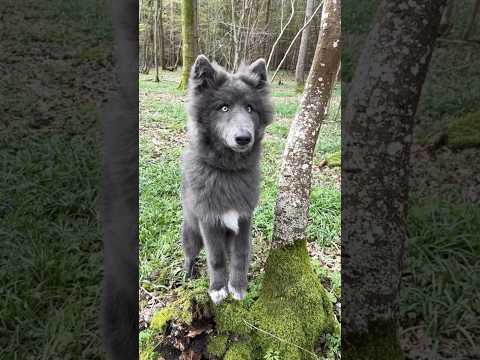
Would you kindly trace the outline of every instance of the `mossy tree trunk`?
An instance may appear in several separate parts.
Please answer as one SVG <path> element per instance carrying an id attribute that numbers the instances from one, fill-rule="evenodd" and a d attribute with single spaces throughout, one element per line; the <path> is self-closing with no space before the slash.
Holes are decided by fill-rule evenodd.
<path id="1" fill-rule="evenodd" d="M 275 215 L 272 245 L 267 261 L 265 275 L 259 297 L 252 307 L 252 316 L 257 327 L 269 331 L 284 342 L 258 333 L 258 346 L 266 352 L 269 348 L 278 349 L 282 359 L 302 359 L 311 358 L 314 346 L 322 334 L 333 331 L 335 327 L 331 304 L 318 278 L 312 270 L 305 242 L 308 215 L 313 155 L 321 124 L 325 115 L 334 84 L 340 59 L 340 0 L 325 0 L 319 36 L 313 61 L 299 110 L 291 126 L 283 158 Z"/>
<path id="2" fill-rule="evenodd" d="M 359 60 L 343 117 L 342 142 L 342 309 L 342 358 L 360 360 L 403 359 L 398 337 L 399 294 L 406 230 L 406 215 L 408 195 L 409 161 L 413 131 L 414 117 L 446 0 L 428 0 L 420 2 L 407 2 L 392 0 L 385 0 L 380 3 L 373 26 Z"/>
<path id="3" fill-rule="evenodd" d="M 194 39 L 195 41 L 194 32 L 195 27 L 194 24 L 194 0 L 182 0 L 181 17 L 182 15 L 182 59 L 183 57 L 182 65 L 183 67 L 181 80 L 179 86 L 180 89 L 185 89 L 187 88 L 190 69 L 193 64 L 195 60 L 195 50 Z"/>

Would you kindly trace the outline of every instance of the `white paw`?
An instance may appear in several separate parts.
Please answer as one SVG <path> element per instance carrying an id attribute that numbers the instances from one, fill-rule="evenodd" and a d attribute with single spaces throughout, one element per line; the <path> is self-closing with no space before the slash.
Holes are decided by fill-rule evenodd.
<path id="1" fill-rule="evenodd" d="M 210 297 L 214 304 L 218 304 L 224 300 L 228 295 L 228 293 L 226 289 L 224 288 L 219 289 L 221 290 L 209 290 L 208 292 Z"/>
<path id="2" fill-rule="evenodd" d="M 239 290 L 235 288 L 229 283 L 228 284 L 228 290 L 232 295 L 235 300 L 243 300 L 246 294 L 246 290 Z"/>

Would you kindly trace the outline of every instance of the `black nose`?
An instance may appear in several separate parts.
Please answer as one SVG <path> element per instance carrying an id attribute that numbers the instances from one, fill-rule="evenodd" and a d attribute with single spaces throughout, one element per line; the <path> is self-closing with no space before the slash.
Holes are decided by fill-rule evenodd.
<path id="1" fill-rule="evenodd" d="M 251 140 L 251 136 L 249 135 L 243 135 L 239 136 L 236 136 L 235 139 L 236 143 L 239 145 L 243 146 L 249 144 Z"/>

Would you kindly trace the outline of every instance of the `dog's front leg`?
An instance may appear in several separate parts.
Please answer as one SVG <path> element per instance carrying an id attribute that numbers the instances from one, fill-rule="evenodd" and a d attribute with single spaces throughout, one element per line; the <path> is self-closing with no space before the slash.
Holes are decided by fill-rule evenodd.
<path id="1" fill-rule="evenodd" d="M 226 250 L 225 246 L 226 240 L 226 234 L 225 229 L 217 225 L 201 222 L 200 227 L 201 233 L 207 254 L 207 263 L 209 275 L 209 292 L 210 297 L 215 304 L 217 304 L 224 300 L 228 295 L 227 287 Z"/>
<path id="2" fill-rule="evenodd" d="M 234 235 L 230 243 L 229 242 L 230 247 L 229 251 L 230 255 L 230 274 L 228 284 L 228 289 L 235 300 L 241 300 L 245 297 L 247 289 L 247 280 L 250 258 L 250 245 L 251 239 L 250 235 L 251 231 L 251 219 L 247 219 L 241 218 L 239 222 L 239 229 L 238 234 Z"/>

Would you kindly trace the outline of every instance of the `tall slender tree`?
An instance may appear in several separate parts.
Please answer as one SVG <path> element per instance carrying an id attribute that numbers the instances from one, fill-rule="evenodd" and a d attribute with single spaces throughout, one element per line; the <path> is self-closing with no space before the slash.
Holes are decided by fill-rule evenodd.
<path id="1" fill-rule="evenodd" d="M 193 64 L 195 60 L 195 56 L 194 33 L 194 6 L 193 2 L 196 0 L 182 0 L 182 7 L 181 11 L 182 21 L 182 53 L 183 63 L 182 75 L 181 80 L 179 86 L 180 89 L 185 89 L 187 88 L 190 69 Z"/>
<path id="2" fill-rule="evenodd" d="M 159 10 L 158 12 L 159 3 L 158 5 L 159 0 L 155 0 L 154 22 L 154 54 L 155 74 L 155 82 L 159 82 L 159 74 L 158 53 L 158 35 L 159 31 L 158 26 L 158 16 Z"/>
<path id="3" fill-rule="evenodd" d="M 379 5 L 373 26 L 360 57 L 342 120 L 342 234 L 342 331 L 342 358 L 349 360 L 390 360 L 403 359 L 398 337 L 399 297 L 403 255 L 406 237 L 406 216 L 408 195 L 409 163 L 415 113 L 432 52 L 445 0 L 427 0 L 420 2 L 399 2 L 395 0 L 383 0 Z"/>
<path id="4" fill-rule="evenodd" d="M 340 60 L 340 0 L 325 0 L 321 26 L 313 62 L 298 112 L 291 126 L 283 156 L 275 213 L 275 217 L 271 247 L 265 269 L 265 274 L 259 298 L 253 306 L 253 314 L 260 314 L 256 320 L 259 328 L 267 330 L 275 328 L 275 336 L 286 338 L 297 347 L 288 346 L 283 343 L 277 344 L 284 359 L 301 359 L 310 358 L 313 347 L 323 333 L 332 330 L 333 325 L 331 303 L 327 300 L 324 289 L 311 267 L 306 245 L 306 229 L 308 221 L 309 198 L 311 187 L 312 164 L 315 145 L 331 94 Z"/>
<path id="5" fill-rule="evenodd" d="M 164 40 L 163 17 L 163 1 L 161 0 L 155 0 L 159 2 L 158 7 L 159 5 L 158 16 L 158 35 L 159 57 L 159 66 L 162 71 L 165 67 L 164 59 L 165 55 Z"/>
<path id="6" fill-rule="evenodd" d="M 309 195 L 311 184 L 311 168 L 314 149 L 322 121 L 328 104 L 340 61 L 340 0 L 325 1 L 322 16 L 322 25 L 312 65 L 303 97 L 300 104 L 300 109 L 290 129 L 284 153 L 279 188 L 279 193 L 276 204 L 274 229 L 272 241 L 273 248 L 281 247 L 304 239 L 306 226 L 308 221 Z"/>
<path id="7" fill-rule="evenodd" d="M 298 56 L 297 61 L 295 73 L 295 78 L 297 89 L 303 89 L 304 83 L 305 62 L 307 53 L 309 36 L 310 25 L 308 24 L 304 29 L 302 33 Z M 314 0 L 307 0 L 306 4 L 305 17 L 305 24 L 309 20 L 313 13 L 314 4 Z"/>

